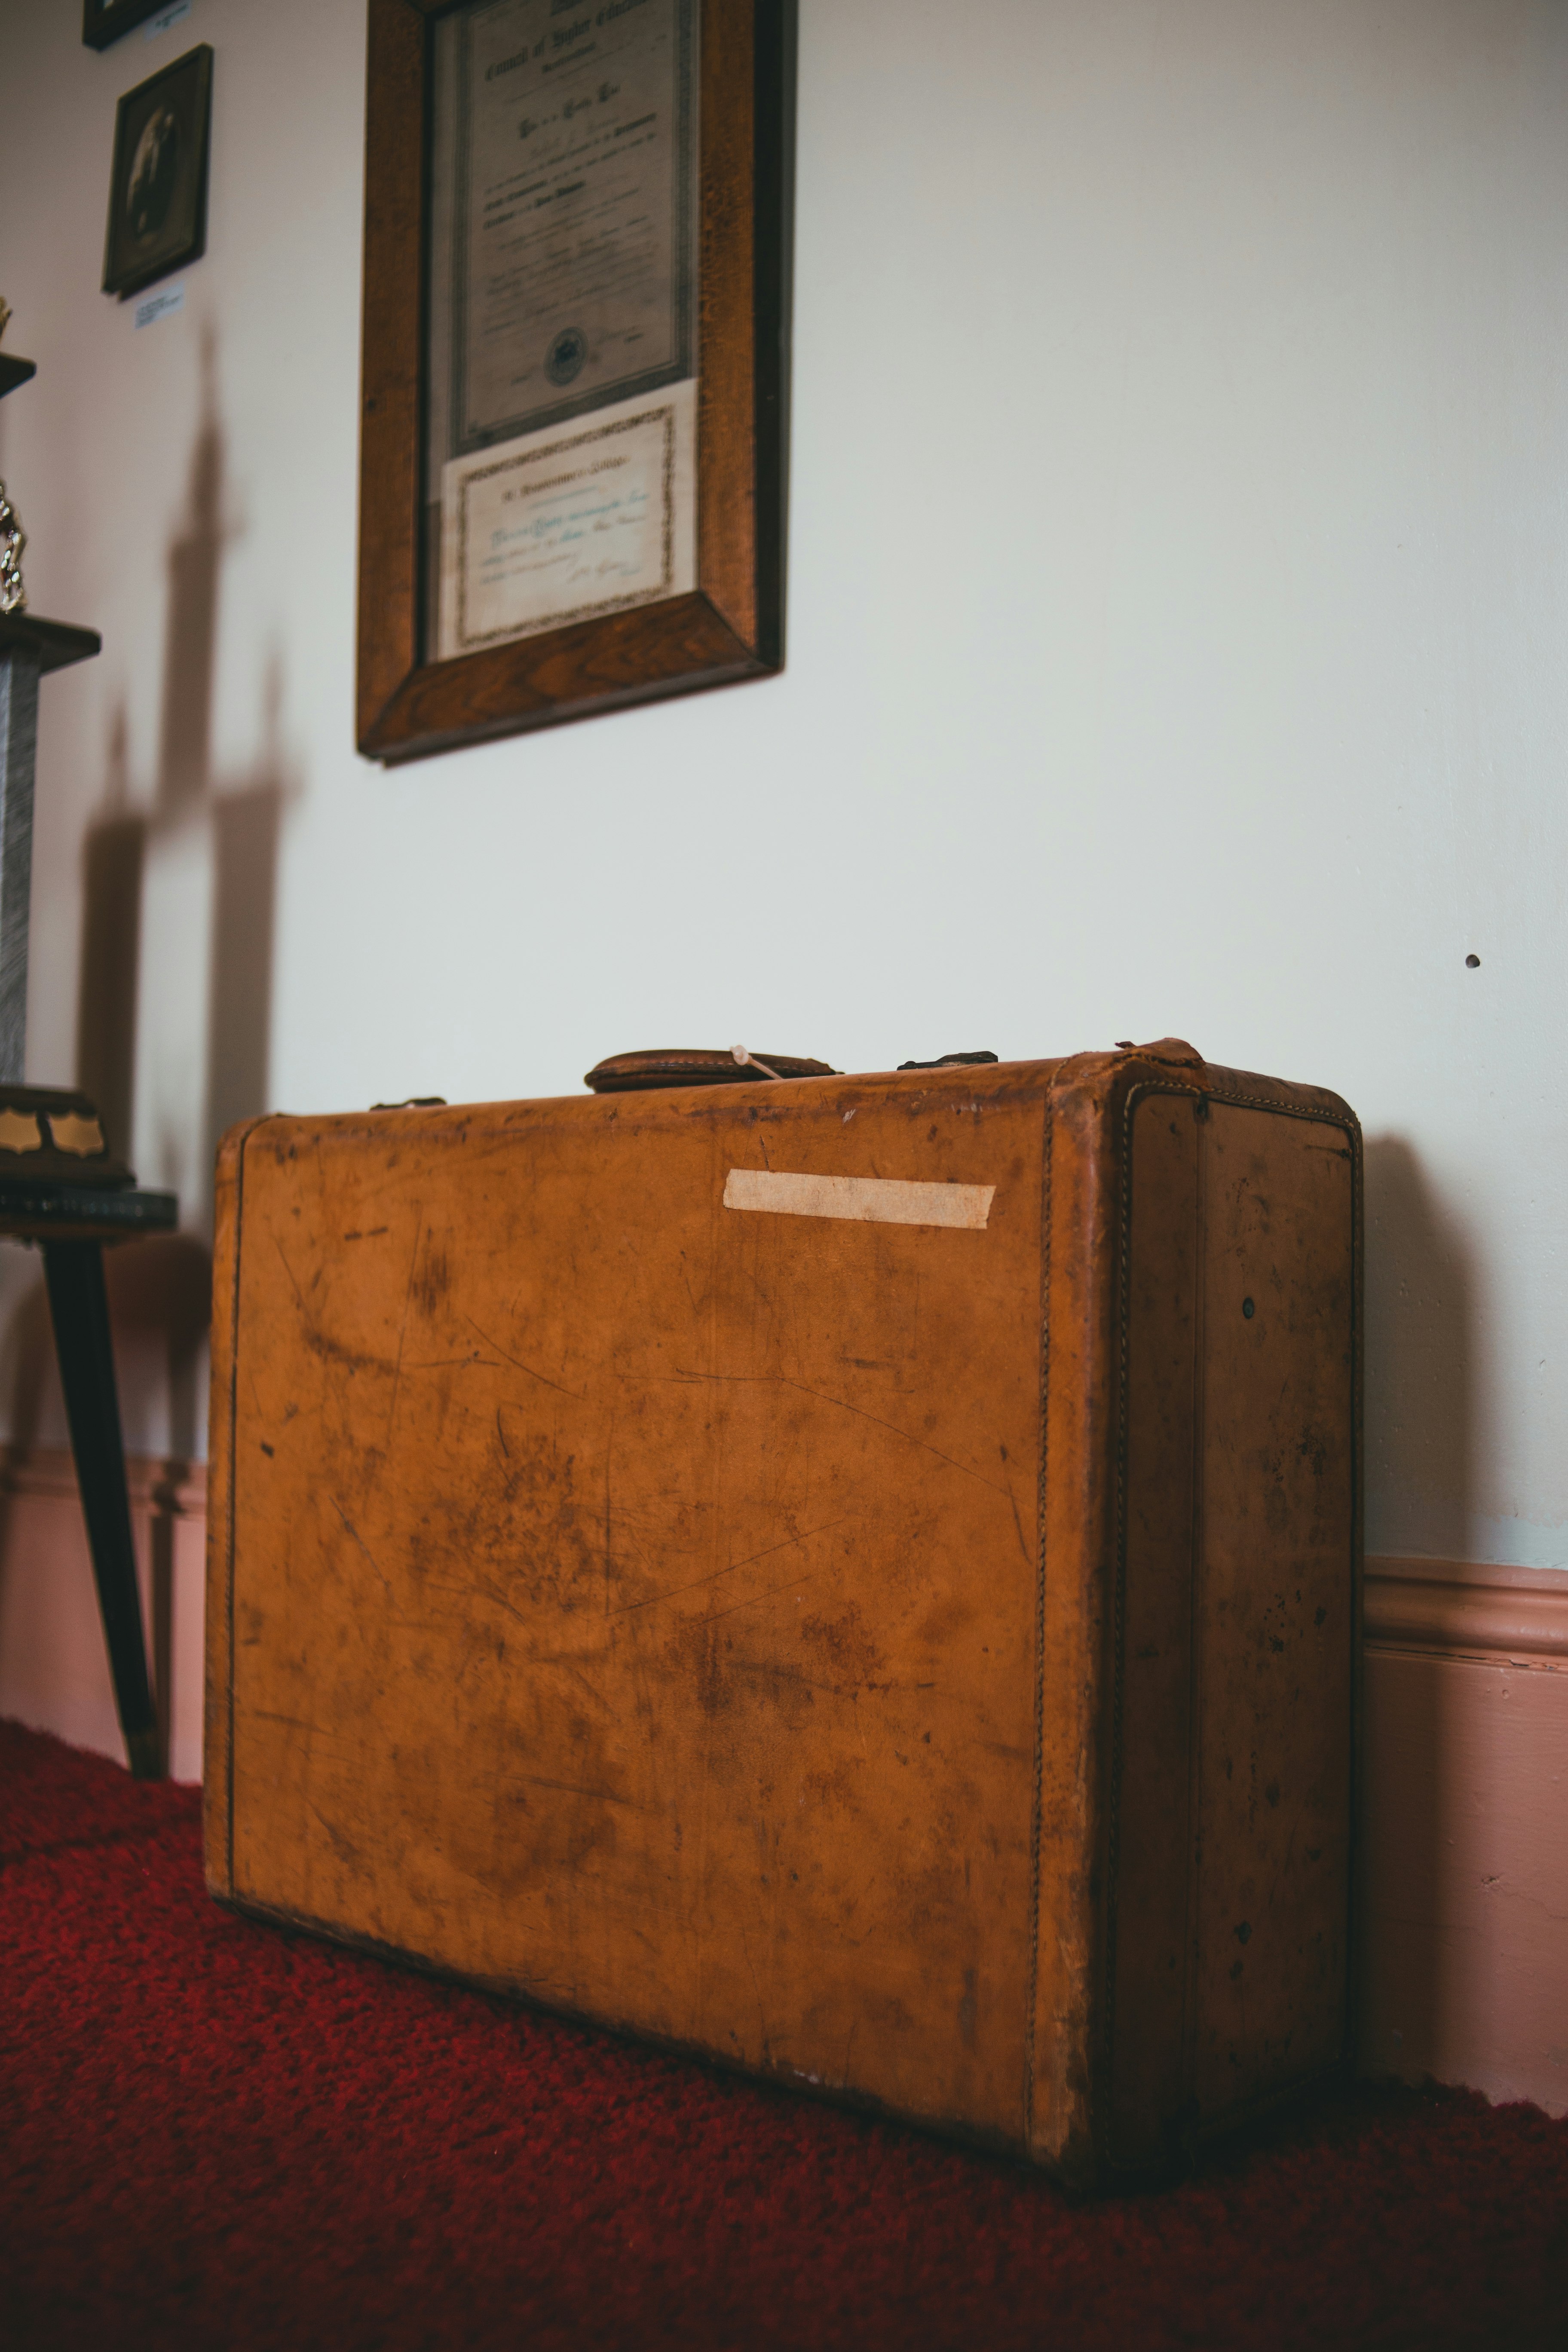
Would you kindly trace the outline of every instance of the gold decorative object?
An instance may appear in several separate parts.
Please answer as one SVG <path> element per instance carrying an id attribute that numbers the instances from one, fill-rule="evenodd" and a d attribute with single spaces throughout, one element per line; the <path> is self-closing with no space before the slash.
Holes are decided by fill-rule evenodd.
<path id="1" fill-rule="evenodd" d="M 48 1121 L 51 1138 L 57 1150 L 79 1157 L 102 1156 L 107 1148 L 100 1122 L 96 1116 L 57 1111 L 50 1114 Z"/>
<path id="2" fill-rule="evenodd" d="M 43 1148 L 43 1134 L 37 1116 L 7 1108 L 0 1109 L 0 1150 L 11 1152 L 25 1152 L 39 1150 Z"/>
<path id="3" fill-rule="evenodd" d="M 4 483 L 0 480 L 0 613 L 26 610 L 26 601 L 19 560 L 26 542 L 18 517 L 9 500 Z M 10 306 L 0 296 L 0 340 L 13 314 Z"/>
<path id="4" fill-rule="evenodd" d="M 26 611 L 26 596 L 21 567 L 21 557 L 26 543 L 26 537 L 16 510 L 9 499 L 4 482 L 0 480 L 0 614 Z"/>

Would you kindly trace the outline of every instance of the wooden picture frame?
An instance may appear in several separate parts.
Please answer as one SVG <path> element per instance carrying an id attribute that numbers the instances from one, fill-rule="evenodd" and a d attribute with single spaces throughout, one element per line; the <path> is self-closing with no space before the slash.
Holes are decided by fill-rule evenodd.
<path id="1" fill-rule="evenodd" d="M 168 4 L 168 0 L 83 0 L 83 44 L 101 52 Z"/>
<path id="2" fill-rule="evenodd" d="M 768 674 L 783 667 L 795 0 L 696 0 L 695 540 L 691 586 L 620 609 L 434 658 L 427 455 L 435 26 L 473 0 L 369 0 L 356 734 L 362 753 L 389 764 L 659 698 Z M 619 18 L 628 0 L 608 9 L 583 0 L 582 15 Z"/>
<path id="3" fill-rule="evenodd" d="M 204 255 L 205 247 L 213 56 L 213 47 L 203 43 L 121 97 L 118 102 L 101 290 L 123 299 Z"/>

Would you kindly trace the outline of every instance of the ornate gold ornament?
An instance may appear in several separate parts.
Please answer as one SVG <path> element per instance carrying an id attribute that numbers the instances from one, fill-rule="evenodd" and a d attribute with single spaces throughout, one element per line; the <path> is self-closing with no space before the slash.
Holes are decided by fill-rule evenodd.
<path id="1" fill-rule="evenodd" d="M 0 480 L 0 614 L 26 611 L 26 596 L 21 566 L 21 557 L 26 543 L 26 537 L 16 510 L 9 499 L 4 482 Z"/>

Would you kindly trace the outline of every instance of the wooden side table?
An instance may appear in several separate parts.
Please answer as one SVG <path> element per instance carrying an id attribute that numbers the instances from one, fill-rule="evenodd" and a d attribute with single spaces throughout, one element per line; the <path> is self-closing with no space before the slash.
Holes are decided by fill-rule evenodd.
<path id="1" fill-rule="evenodd" d="M 105 1189 L 40 1177 L 27 1181 L 0 1181 L 0 1234 L 41 1245 L 61 1380 L 118 1710 L 133 1775 L 146 1780 L 163 1777 L 162 1737 L 147 1668 L 102 1260 L 104 1245 L 139 1234 L 168 1233 L 177 1224 L 177 1198 L 169 1192 Z"/>
<path id="2" fill-rule="evenodd" d="M 139 1234 L 167 1233 L 177 1223 L 174 1195 L 136 1189 L 130 1168 L 112 1157 L 95 1108 L 87 1097 L 65 1088 L 28 1087 L 23 1083 L 26 1020 L 32 829 L 39 677 L 97 655 L 102 644 L 97 631 L 37 616 L 26 609 L 19 577 L 11 585 L 19 601 L 0 613 L 0 1234 L 41 1244 L 62 1384 L 119 1715 L 133 1774 L 143 1779 L 163 1775 L 162 1740 L 146 1663 L 102 1261 L 104 1244 Z M 11 353 L 0 354 L 0 398 L 33 378 L 36 363 Z"/>

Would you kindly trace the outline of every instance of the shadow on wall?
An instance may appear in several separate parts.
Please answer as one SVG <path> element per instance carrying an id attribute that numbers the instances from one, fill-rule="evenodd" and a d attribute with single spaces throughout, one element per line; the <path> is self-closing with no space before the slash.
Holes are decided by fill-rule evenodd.
<path id="1" fill-rule="evenodd" d="M 203 340 L 203 405 L 188 475 L 185 509 L 168 553 L 168 604 L 157 775 L 151 811 L 134 803 L 123 709 L 110 724 L 104 802 L 83 843 L 84 908 L 77 1042 L 79 1082 L 98 1101 L 113 1145 L 130 1151 L 134 1132 L 139 985 L 151 943 L 142 934 L 147 868 L 160 840 L 198 826 L 209 835 L 212 877 L 204 1098 L 199 1118 L 200 1195 L 182 1206 L 207 1220 L 216 1144 L 229 1125 L 268 1108 L 273 954 L 281 812 L 289 791 L 280 738 L 285 681 L 275 655 L 263 680 L 261 739 L 254 766 L 239 776 L 215 775 L 212 741 L 221 564 L 226 538 L 225 442 L 217 404 L 216 338 L 209 328 Z"/>
<path id="2" fill-rule="evenodd" d="M 210 1223 L 212 1164 L 218 1137 L 234 1121 L 268 1108 L 272 971 L 281 812 L 290 786 L 280 741 L 285 681 L 276 658 L 265 669 L 258 755 L 240 772 L 216 773 L 213 741 L 221 569 L 226 539 L 225 439 L 218 404 L 216 338 L 208 331 L 201 346 L 202 399 L 181 514 L 168 551 L 166 625 L 157 764 L 150 790 L 133 774 L 124 708 L 110 725 L 103 799 L 82 845 L 84 901 L 76 1044 L 78 1082 L 98 1101 L 113 1149 L 144 1155 L 143 1181 L 176 1183 L 186 1226 Z M 126 1450 L 184 1465 L 203 1443 L 202 1380 L 210 1310 L 210 1255 L 203 1239 L 189 1232 L 125 1244 L 107 1253 L 106 1267 Z M 4 1335 L 0 1387 L 18 1454 L 67 1442 L 47 1297 L 39 1279 L 22 1297 Z M 154 1522 L 150 1647 L 165 1727 L 171 1717 L 172 1520 Z M 72 1629 L 41 1599 L 37 1673 L 58 1681 Z M 170 1097 L 143 1105 L 138 1138 L 138 1042 L 142 1032 L 153 1045 L 142 1076 Z M 38 1564 L 11 1552 L 0 1507 L 0 1578 L 32 1575 Z M 180 1097 L 181 1073 L 187 1071 L 200 1098 Z"/>
<path id="3" fill-rule="evenodd" d="M 1467 1241 L 1436 1199 L 1405 1141 L 1380 1137 L 1365 1146 L 1366 1293 L 1365 1297 L 1367 1548 L 1370 1554 L 1466 1559 L 1469 1552 L 1473 1493 L 1472 1280 Z"/>
<path id="4" fill-rule="evenodd" d="M 210 927 L 206 947 L 202 1101 L 180 1111 L 195 1124 L 175 1160 L 200 1170 L 199 1190 L 186 1183 L 180 1207 L 187 1224 L 210 1219 L 211 1172 L 217 1139 L 228 1125 L 268 1108 L 272 971 L 280 815 L 290 788 L 280 740 L 285 684 L 276 658 L 263 677 L 260 740 L 255 763 L 237 775 L 216 775 L 212 747 L 221 564 L 234 526 L 226 519 L 226 449 L 217 399 L 216 340 L 209 329 L 202 341 L 202 401 L 181 515 L 167 553 L 167 611 L 157 767 L 152 793 L 137 792 L 123 707 L 110 724 L 104 796 L 82 847 L 83 910 L 77 1028 L 77 1081 L 99 1103 L 111 1147 L 129 1155 L 136 1149 L 138 1034 L 147 1019 L 149 958 L 184 945 L 148 937 L 148 882 L 163 849 L 183 839 L 210 869 Z M 106 1254 L 106 1266 L 128 1450 L 194 1459 L 202 1438 L 200 1381 L 210 1301 L 209 1255 L 203 1242 L 190 1233 L 124 1244 Z M 5 1338 L 13 1444 L 62 1444 L 66 1435 L 42 1282 L 21 1301 Z M 139 1169 L 143 1182 L 168 1181 L 162 1166 Z"/>
<path id="5" fill-rule="evenodd" d="M 1373 1574 L 1380 1557 L 1462 1560 L 1468 1557 L 1474 1470 L 1472 1350 L 1473 1283 L 1465 1237 L 1446 1213 L 1405 1140 L 1381 1137 L 1365 1148 L 1365 1292 L 1367 1550 Z M 1451 1906 L 1453 1811 L 1465 1801 L 1456 1776 L 1457 1727 L 1445 1717 L 1455 1693 L 1429 1662 L 1381 1652 L 1369 1659 L 1364 1684 L 1364 1761 L 1371 1802 L 1363 1790 L 1362 1815 L 1374 1839 L 1361 1853 L 1361 2063 L 1365 2073 L 1419 2080 L 1444 2042 L 1443 2023 L 1459 1991 L 1447 1979 L 1454 1954 L 1438 1924 Z"/>

